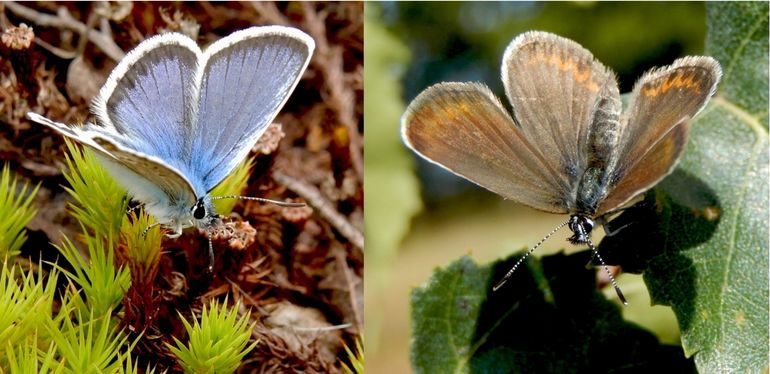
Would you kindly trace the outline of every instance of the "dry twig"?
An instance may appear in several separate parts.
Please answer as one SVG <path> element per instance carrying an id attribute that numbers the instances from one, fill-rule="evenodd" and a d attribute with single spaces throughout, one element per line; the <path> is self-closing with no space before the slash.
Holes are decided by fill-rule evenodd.
<path id="1" fill-rule="evenodd" d="M 348 289 L 348 293 L 350 298 L 351 309 L 353 310 L 357 331 L 361 334 L 364 330 L 363 319 L 359 305 L 359 300 L 357 300 L 356 296 L 361 295 L 356 290 L 356 283 L 350 269 L 347 265 L 346 259 L 342 251 L 336 251 L 335 255 L 335 259 L 341 268 L 345 278 Z"/>
<path id="2" fill-rule="evenodd" d="M 115 43 L 109 32 L 90 30 L 87 25 L 73 18 L 69 12 L 65 7 L 59 7 L 56 16 L 42 13 L 15 2 L 7 2 L 5 5 L 8 9 L 17 15 L 31 21 L 39 26 L 72 29 L 82 36 L 86 36 L 90 41 L 96 45 L 108 56 L 116 61 L 120 61 L 125 54 L 121 48 Z"/>
<path id="3" fill-rule="evenodd" d="M 360 181 L 363 181 L 363 172 L 362 141 L 355 118 L 355 96 L 353 91 L 346 88 L 347 75 L 344 71 L 343 51 L 342 47 L 329 45 L 326 35 L 326 25 L 324 21 L 326 14 L 320 14 L 313 8 L 314 4 L 307 2 L 301 2 L 304 13 L 307 30 L 316 41 L 316 57 L 312 62 L 317 69 L 321 72 L 327 85 L 328 92 L 323 93 L 325 101 L 336 113 L 339 121 L 346 127 L 350 141 L 349 149 L 352 164 Z M 352 74 L 363 73 L 358 70 Z"/>
<path id="4" fill-rule="evenodd" d="M 314 186 L 278 171 L 274 171 L 273 174 L 274 179 L 302 197 L 308 202 L 308 204 L 319 210 L 320 214 L 340 232 L 344 236 L 352 243 L 363 250 L 364 242 L 363 233 L 354 227 L 343 215 L 339 213 L 327 199 L 323 197 L 320 191 Z"/>

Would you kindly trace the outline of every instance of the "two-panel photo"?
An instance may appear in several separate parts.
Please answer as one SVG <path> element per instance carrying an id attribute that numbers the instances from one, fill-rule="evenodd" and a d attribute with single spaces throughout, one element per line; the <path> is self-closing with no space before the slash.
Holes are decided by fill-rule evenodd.
<path id="1" fill-rule="evenodd" d="M 770 368 L 770 275 L 769 2 L 5 2 L 0 8 L 0 373 L 767 373 Z"/>

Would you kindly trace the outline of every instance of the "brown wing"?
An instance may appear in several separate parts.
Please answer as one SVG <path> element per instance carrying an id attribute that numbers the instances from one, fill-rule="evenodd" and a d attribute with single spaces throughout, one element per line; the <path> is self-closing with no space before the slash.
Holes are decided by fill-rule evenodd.
<path id="1" fill-rule="evenodd" d="M 514 117 L 524 135 L 546 158 L 546 168 L 558 178 L 563 190 L 575 199 L 578 180 L 588 166 L 590 128 L 594 120 L 600 99 L 619 104 L 620 98 L 614 74 L 595 59 L 590 52 L 571 40 L 543 32 L 527 32 L 514 39 L 506 50 L 502 66 L 502 77 L 508 97 L 512 105 Z M 619 118 L 620 107 L 604 105 L 603 109 L 609 109 L 611 113 L 606 113 L 607 118 Z"/>
<path id="2" fill-rule="evenodd" d="M 708 57 L 686 57 L 675 61 L 672 65 L 648 72 L 635 84 L 628 112 L 624 114 L 619 145 L 619 158 L 612 174 L 610 191 L 597 210 L 597 217 L 620 207 L 638 194 L 650 188 L 673 170 L 684 149 L 690 120 L 703 108 L 714 93 L 721 74 L 721 68 L 715 59 Z"/>
<path id="3" fill-rule="evenodd" d="M 566 213 L 565 205 L 561 202 L 564 191 L 557 176 L 548 170 L 543 156 L 527 139 L 491 91 L 485 85 L 470 83 L 441 83 L 427 89 L 411 102 L 402 119 L 402 136 L 405 143 L 424 158 L 448 170 L 504 197 L 547 212 Z"/>

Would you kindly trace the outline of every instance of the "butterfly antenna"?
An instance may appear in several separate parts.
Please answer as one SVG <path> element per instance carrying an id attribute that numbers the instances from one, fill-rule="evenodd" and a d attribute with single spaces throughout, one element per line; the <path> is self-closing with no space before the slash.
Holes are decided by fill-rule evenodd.
<path id="1" fill-rule="evenodd" d="M 303 207 L 307 205 L 305 203 L 301 203 L 287 202 L 269 199 L 263 198 L 245 196 L 229 195 L 227 196 L 220 196 L 212 197 L 211 200 L 230 199 L 236 199 L 249 200 L 270 203 L 285 207 Z"/>
<path id="2" fill-rule="evenodd" d="M 590 249 L 593 251 L 594 257 L 598 259 L 601 265 L 606 272 L 619 298 L 625 307 L 628 303 L 616 282 L 616 281 L 612 274 L 601 257 L 597 249 L 595 248 L 590 239 L 587 239 L 587 243 Z"/>
<path id="3" fill-rule="evenodd" d="M 501 287 L 502 287 L 526 258 L 530 255 L 543 243 L 556 232 L 563 227 L 569 223 L 569 220 L 559 225 L 544 237 L 535 245 L 524 254 L 512 267 L 497 284 L 493 287 L 493 291 L 497 291 Z"/>
<path id="4" fill-rule="evenodd" d="M 214 267 L 214 260 L 215 262 L 214 256 L 212 240 L 210 234 L 207 233 L 206 236 L 208 241 L 209 257 L 209 261 L 208 272 L 212 274 Z"/>

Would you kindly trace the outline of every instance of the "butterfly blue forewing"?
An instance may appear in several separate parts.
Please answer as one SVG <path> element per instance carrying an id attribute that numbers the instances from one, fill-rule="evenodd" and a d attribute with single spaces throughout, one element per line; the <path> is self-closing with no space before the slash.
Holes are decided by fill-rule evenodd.
<path id="1" fill-rule="evenodd" d="M 204 191 L 208 192 L 222 181 L 243 159 L 265 131 L 298 83 L 309 62 L 314 43 L 310 37 L 299 30 L 283 27 L 244 29 L 220 40 L 205 51 L 203 58 L 205 65 L 198 72 L 201 84 L 198 116 L 194 126 L 193 147 L 196 151 L 192 156 L 193 164 L 203 184 Z"/>
<path id="2" fill-rule="evenodd" d="M 280 26 L 266 26 L 242 30 L 216 42 L 203 51 L 188 37 L 174 33 L 158 35 L 143 42 L 128 54 L 113 71 L 93 103 L 92 108 L 98 123 L 72 127 L 52 121 L 34 113 L 28 113 L 28 117 L 57 131 L 92 149 L 111 173 L 129 192 L 132 197 L 145 205 L 145 209 L 177 236 L 186 226 L 211 227 L 216 216 L 208 192 L 235 168 L 272 121 L 298 82 L 308 63 L 314 47 L 314 41 L 300 30 Z"/>

